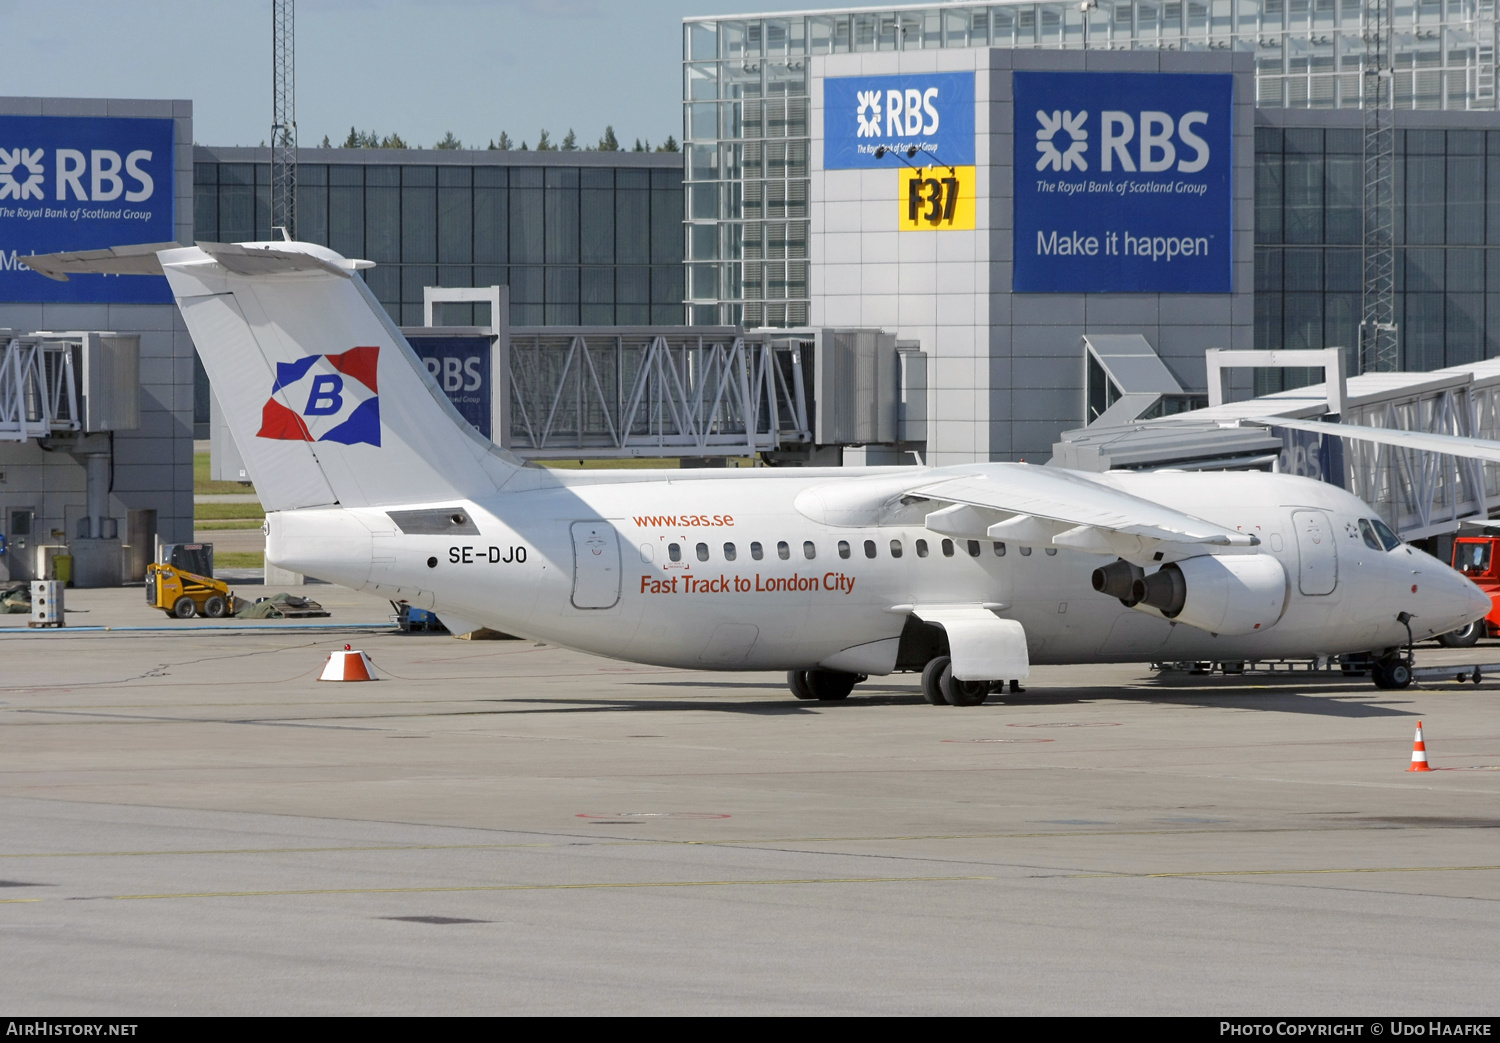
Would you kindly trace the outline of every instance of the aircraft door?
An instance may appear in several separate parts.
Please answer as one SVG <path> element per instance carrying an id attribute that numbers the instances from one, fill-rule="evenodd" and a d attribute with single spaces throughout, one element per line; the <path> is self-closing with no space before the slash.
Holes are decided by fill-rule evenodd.
<path id="1" fill-rule="evenodd" d="M 1299 589 L 1303 595 L 1316 596 L 1331 594 L 1336 587 L 1338 566 L 1336 545 L 1330 520 L 1324 512 L 1316 510 L 1296 510 L 1291 514 L 1298 544 L 1300 564 Z"/>
<path id="2" fill-rule="evenodd" d="M 575 522 L 571 527 L 574 555 L 574 577 L 572 604 L 578 609 L 604 609 L 612 607 L 618 602 L 620 594 L 621 560 L 617 535 L 613 527 L 606 522 Z"/>

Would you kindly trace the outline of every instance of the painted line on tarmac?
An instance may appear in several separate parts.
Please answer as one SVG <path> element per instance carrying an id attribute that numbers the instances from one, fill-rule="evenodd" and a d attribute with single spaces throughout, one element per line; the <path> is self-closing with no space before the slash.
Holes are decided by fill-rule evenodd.
<path id="1" fill-rule="evenodd" d="M 1370 873 L 1395 873 L 1493 871 L 1500 870 L 1500 865 L 1480 865 L 1474 866 L 1363 867 L 1348 868 L 1193 871 L 1148 873 L 1121 873 L 1069 874 L 1065 877 L 1071 879 L 1178 878 L 1238 876 L 1310 875 Z"/>
<path id="2" fill-rule="evenodd" d="M 143 900 L 322 895 L 444 893 L 612 889 L 772 886 L 992 881 L 998 877 L 968 875 L 960 876 L 852 877 L 757 879 L 694 881 L 661 881 L 483 885 L 369 888 L 292 889 L 119 895 L 99 896 L 110 900 Z M 66 900 L 91 900 L 75 897 Z"/>
<path id="3" fill-rule="evenodd" d="M 42 898 L 17 898 L 15 899 L 0 899 L 0 904 L 15 904 L 32 903 L 44 901 Z"/>

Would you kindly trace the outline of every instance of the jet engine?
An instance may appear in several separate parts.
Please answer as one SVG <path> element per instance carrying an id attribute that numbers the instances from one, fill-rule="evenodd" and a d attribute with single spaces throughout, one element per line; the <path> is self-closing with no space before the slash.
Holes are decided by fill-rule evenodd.
<path id="1" fill-rule="evenodd" d="M 1127 607 L 1133 607 L 1140 601 L 1133 593 L 1134 584 L 1144 578 L 1144 569 L 1120 558 L 1111 564 L 1095 569 L 1092 575 L 1092 585 L 1096 591 L 1118 599 Z"/>
<path id="2" fill-rule="evenodd" d="M 1156 572 L 1134 581 L 1131 593 L 1135 601 L 1160 611 L 1163 616 L 1215 634 L 1243 635 L 1270 628 L 1283 616 L 1289 594 L 1289 581 L 1284 567 L 1275 557 L 1263 554 L 1198 556 L 1165 565 Z"/>

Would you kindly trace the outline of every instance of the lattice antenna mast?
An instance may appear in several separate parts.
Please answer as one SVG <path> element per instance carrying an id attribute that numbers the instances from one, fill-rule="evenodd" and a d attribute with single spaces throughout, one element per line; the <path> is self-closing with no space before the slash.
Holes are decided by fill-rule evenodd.
<path id="1" fill-rule="evenodd" d="M 295 116 L 295 0 L 272 0 L 273 14 L 273 97 L 271 206 L 273 227 L 283 228 L 288 239 L 296 239 L 297 189 L 297 126 Z"/>
<path id="2" fill-rule="evenodd" d="M 1360 371 L 1397 371 L 1400 359 L 1395 320 L 1394 182 L 1395 168 L 1395 137 L 1393 123 L 1392 0 L 1368 0 L 1364 5 L 1365 60 L 1362 81 L 1363 127 L 1363 296 L 1360 332 Z"/>

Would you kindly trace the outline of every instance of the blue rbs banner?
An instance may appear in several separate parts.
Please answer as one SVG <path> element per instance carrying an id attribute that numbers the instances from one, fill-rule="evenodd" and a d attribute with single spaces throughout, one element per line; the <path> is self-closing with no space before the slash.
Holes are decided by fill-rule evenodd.
<path id="1" fill-rule="evenodd" d="M 484 436 L 491 437 L 491 340 L 487 337 L 432 337 L 408 336 L 408 342 L 461 415 Z"/>
<path id="2" fill-rule="evenodd" d="M 824 81 L 824 169 L 842 169 L 872 167 L 898 167 L 901 163 L 893 156 L 875 157 L 878 148 L 904 152 L 914 146 L 918 153 L 908 161 L 920 165 L 973 166 L 975 153 L 975 79 L 973 73 L 934 73 L 872 77 L 830 78 Z"/>
<path id="3" fill-rule="evenodd" d="M 162 303 L 173 300 L 164 277 L 81 275 L 64 282 L 52 281 L 16 263 L 17 256 L 104 248 L 114 246 L 175 240 L 174 120 L 158 119 L 24 116 L 0 116 L 0 300 L 11 302 L 117 302 Z"/>
<path id="4" fill-rule="evenodd" d="M 1233 79 L 1231 75 L 1064 73 L 1014 73 L 1014 292 L 1231 292 L 1233 211 L 1232 174 Z"/>

